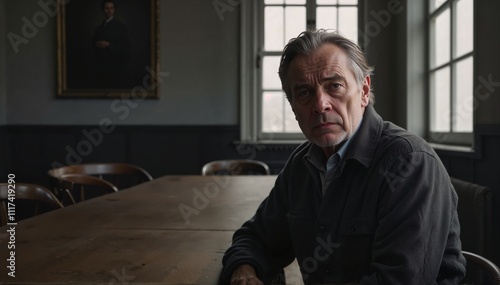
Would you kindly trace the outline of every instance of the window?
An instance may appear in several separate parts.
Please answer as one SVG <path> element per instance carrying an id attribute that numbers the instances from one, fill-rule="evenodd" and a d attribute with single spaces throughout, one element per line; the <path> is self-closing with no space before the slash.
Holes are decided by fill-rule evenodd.
<path id="1" fill-rule="evenodd" d="M 242 1 L 242 63 L 242 90 L 241 111 L 242 115 L 241 128 L 241 139 L 247 141 L 281 141 L 300 140 L 304 139 L 296 120 L 284 93 L 281 89 L 281 84 L 278 74 L 279 61 L 283 48 L 290 39 L 296 37 L 303 31 L 307 29 L 338 29 L 347 37 L 356 41 L 358 37 L 358 0 L 261 0 L 257 1 Z"/>
<path id="2" fill-rule="evenodd" d="M 430 93 L 429 106 L 429 128 L 431 137 L 446 137 L 441 142 L 464 144 L 472 144 L 473 120 L 473 92 L 474 72 L 473 55 L 474 49 L 473 0 L 429 0 L 429 66 L 428 73 Z"/>

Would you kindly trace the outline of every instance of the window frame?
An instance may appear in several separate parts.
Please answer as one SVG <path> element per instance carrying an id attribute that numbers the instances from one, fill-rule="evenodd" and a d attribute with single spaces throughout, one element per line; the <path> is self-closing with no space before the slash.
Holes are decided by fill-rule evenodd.
<path id="1" fill-rule="evenodd" d="M 306 139 L 302 132 L 293 133 L 277 132 L 264 132 L 262 129 L 262 114 L 263 110 L 262 101 L 262 73 L 259 69 L 262 64 L 263 56 L 270 55 L 281 56 L 281 51 L 266 52 L 262 50 L 263 46 L 259 46 L 264 42 L 264 0 L 254 1 L 241 1 L 241 14 L 240 37 L 241 48 L 240 71 L 240 140 L 247 143 L 288 144 L 296 144 L 305 141 Z M 306 29 L 310 29 L 315 27 L 316 11 L 316 0 L 306 0 L 306 5 L 298 4 L 306 7 Z M 357 8 L 358 18 L 358 43 L 360 36 L 359 32 L 363 22 L 361 10 L 363 0 L 358 0 Z M 340 5 L 330 5 L 338 7 Z M 286 5 L 289 6 L 298 6 L 296 5 Z"/>
<path id="2" fill-rule="evenodd" d="M 476 82 L 475 51 L 475 40 L 476 36 L 475 29 L 475 0 L 472 0 L 474 8 L 473 15 L 473 44 L 472 51 L 466 53 L 459 56 L 455 56 L 456 46 L 456 30 L 457 22 L 456 7 L 458 0 L 446 0 L 437 8 L 432 10 L 431 7 L 435 0 L 426 1 L 426 19 L 427 25 L 426 29 L 427 41 L 426 47 L 427 55 L 426 77 L 428 82 L 427 86 L 428 96 L 426 111 L 428 115 L 427 122 L 427 138 L 429 142 L 444 145 L 450 145 L 473 146 L 475 113 L 472 109 L 472 132 L 459 132 L 453 131 L 453 122 L 455 114 L 454 106 L 456 97 L 456 90 L 455 85 L 457 80 L 456 75 L 456 64 L 468 58 L 472 58 L 473 64 L 473 80 L 472 85 L 474 86 Z M 450 132 L 432 131 L 431 126 L 433 118 L 432 102 L 435 95 L 433 90 L 432 81 L 432 74 L 447 67 L 450 69 L 450 87 Z M 434 37 L 433 22 L 437 17 L 447 9 L 450 11 L 450 58 L 444 63 L 431 67 L 431 60 L 434 56 L 434 45 L 433 41 Z M 473 96 L 473 90 L 470 90 L 470 96 Z"/>

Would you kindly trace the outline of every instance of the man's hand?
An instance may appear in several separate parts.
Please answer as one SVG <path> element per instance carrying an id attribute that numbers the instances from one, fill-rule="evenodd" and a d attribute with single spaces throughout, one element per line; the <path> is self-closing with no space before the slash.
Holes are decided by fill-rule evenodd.
<path id="1" fill-rule="evenodd" d="M 257 277 L 254 269 L 251 265 L 245 264 L 238 266 L 233 272 L 231 278 L 231 285 L 263 285 L 263 284 Z"/>

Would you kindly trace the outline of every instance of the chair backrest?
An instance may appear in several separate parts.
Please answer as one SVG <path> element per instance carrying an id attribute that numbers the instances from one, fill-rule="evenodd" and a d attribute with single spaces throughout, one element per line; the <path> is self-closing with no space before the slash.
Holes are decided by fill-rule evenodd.
<path id="1" fill-rule="evenodd" d="M 461 233 L 462 249 L 466 251 L 473 252 L 485 256 L 491 248 L 492 224 L 492 192 L 490 188 L 454 178 L 450 178 L 452 183 L 458 196 L 458 203 L 457 210 L 459 217 L 461 228 Z"/>
<path id="2" fill-rule="evenodd" d="M 203 166 L 202 171 L 202 175 L 270 175 L 270 170 L 268 165 L 263 162 L 254 160 L 218 160 L 207 163 Z"/>
<path id="3" fill-rule="evenodd" d="M 480 255 L 465 251 L 462 251 L 462 253 L 466 259 L 467 263 L 468 270 L 471 265 L 475 265 L 483 271 L 487 273 L 487 280 L 477 280 L 473 281 L 469 280 L 464 284 L 500 284 L 500 268 L 492 262 L 486 258 Z M 467 277 L 468 273 L 466 276 Z"/>
<path id="4" fill-rule="evenodd" d="M 28 216 L 35 216 L 42 213 L 40 203 L 46 206 L 48 210 L 52 210 L 62 208 L 63 206 L 59 200 L 54 195 L 51 191 L 44 187 L 39 185 L 23 183 L 16 183 L 14 189 L 6 183 L 0 183 L 0 220 L 2 226 L 8 223 L 8 214 L 7 212 L 9 200 L 9 189 L 11 193 L 15 192 L 15 200 L 30 200 L 35 202 L 33 209 L 30 209 Z M 16 217 L 17 219 L 17 214 L 20 209 L 16 209 Z"/>
<path id="5" fill-rule="evenodd" d="M 59 198 L 67 204 L 73 204 L 95 197 L 119 191 L 117 187 L 105 180 L 94 176 L 79 174 L 64 174 L 58 177 L 50 177 L 54 191 Z M 76 200 L 75 196 L 78 197 Z"/>
<path id="6" fill-rule="evenodd" d="M 123 163 L 92 163 L 88 164 L 81 164 L 65 166 L 59 168 L 55 168 L 48 171 L 48 175 L 52 177 L 60 177 L 67 174 L 81 174 L 95 176 L 108 181 L 114 185 L 119 189 L 123 189 L 140 183 L 152 180 L 152 176 L 144 169 L 135 165 Z"/>
<path id="7" fill-rule="evenodd" d="M 473 252 L 488 259 L 492 253 L 492 192 L 490 188 L 455 178 L 451 178 L 452 183 L 458 196 L 458 203 L 457 210 L 461 227 L 460 236 L 462 244 L 462 249 L 467 252 Z M 467 269 L 467 274 L 465 281 L 477 281 L 485 278 L 484 273 L 476 268 L 472 267 Z"/>

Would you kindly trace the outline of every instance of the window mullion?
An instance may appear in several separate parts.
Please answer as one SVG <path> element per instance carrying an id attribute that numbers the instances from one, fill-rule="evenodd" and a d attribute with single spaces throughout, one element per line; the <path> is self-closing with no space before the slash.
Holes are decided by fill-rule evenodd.
<path id="1" fill-rule="evenodd" d="M 308 30 L 312 30 L 316 29 L 316 0 L 307 0 L 306 3 L 306 29 Z"/>
<path id="2" fill-rule="evenodd" d="M 456 49 L 456 27 L 457 21 L 456 23 L 457 18 L 456 9 L 456 1 L 452 1 L 450 4 L 450 22 L 451 20 L 450 27 L 450 97 L 451 95 L 450 102 L 450 130 L 452 133 L 455 132 L 455 123 L 457 119 L 457 115 L 455 111 L 456 109 L 455 107 L 457 99 L 456 86 L 456 63 L 452 61 L 455 59 Z"/>

